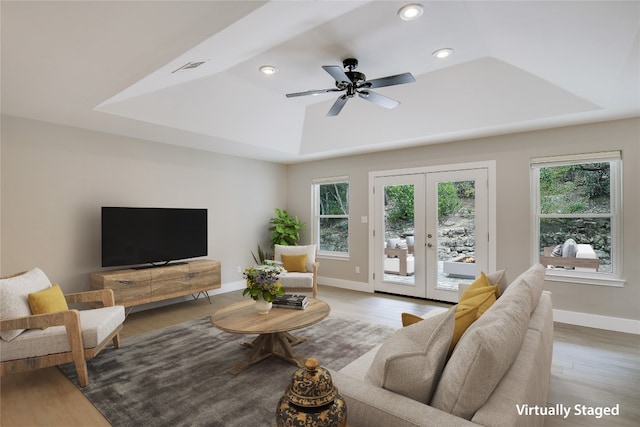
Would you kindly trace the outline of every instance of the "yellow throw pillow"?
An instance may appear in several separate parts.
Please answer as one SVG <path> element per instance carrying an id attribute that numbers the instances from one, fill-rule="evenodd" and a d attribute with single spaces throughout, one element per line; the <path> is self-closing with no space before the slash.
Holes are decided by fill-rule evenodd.
<path id="1" fill-rule="evenodd" d="M 466 330 L 477 318 L 478 307 L 473 307 L 460 304 L 450 309 L 455 311 L 456 309 L 454 321 L 454 330 L 452 340 L 449 349 L 449 357 L 459 340 Z"/>
<path id="2" fill-rule="evenodd" d="M 467 299 L 475 296 L 481 293 L 485 293 L 489 288 L 493 290 L 495 294 L 496 298 L 498 298 L 500 293 L 498 285 L 492 285 L 484 272 L 481 272 L 481 275 L 470 285 L 467 288 L 460 297 L 459 302 L 462 302 Z"/>
<path id="3" fill-rule="evenodd" d="M 420 316 L 409 313 L 404 312 L 402 313 L 401 314 L 401 318 L 403 327 L 409 326 L 410 325 L 421 321 L 425 319 L 424 318 Z"/>
<path id="4" fill-rule="evenodd" d="M 59 312 L 68 310 L 68 306 L 65 298 L 58 284 L 54 284 L 53 286 L 38 292 L 28 294 L 29 304 L 33 315 Z"/>
<path id="5" fill-rule="evenodd" d="M 486 287 L 488 288 L 484 293 L 480 293 L 472 297 L 466 299 L 460 302 L 460 305 L 470 307 L 477 307 L 477 317 L 479 317 L 491 307 L 496 300 L 495 291 L 492 287 Z"/>
<path id="6" fill-rule="evenodd" d="M 498 287 L 494 285 L 489 286 L 478 287 L 471 289 L 467 289 L 460 297 L 459 302 L 463 302 L 467 300 L 475 297 L 482 294 L 489 293 L 493 293 L 497 300 L 499 291 Z"/>
<path id="7" fill-rule="evenodd" d="M 456 313 L 454 322 L 454 332 L 449 352 L 450 355 L 461 337 L 468 327 L 476 320 L 487 310 L 491 307 L 496 300 L 497 286 L 478 286 L 472 289 L 467 289 L 463 294 L 459 303 L 456 307 Z"/>
<path id="8" fill-rule="evenodd" d="M 306 268 L 307 254 L 281 254 L 281 258 L 284 268 L 289 272 L 307 272 Z"/>

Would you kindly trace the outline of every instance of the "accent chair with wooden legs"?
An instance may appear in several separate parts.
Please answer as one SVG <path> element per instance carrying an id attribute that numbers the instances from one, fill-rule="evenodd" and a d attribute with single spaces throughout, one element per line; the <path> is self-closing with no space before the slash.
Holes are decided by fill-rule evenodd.
<path id="1" fill-rule="evenodd" d="M 113 342 L 114 349 L 120 347 L 119 333 L 125 318 L 124 306 L 115 306 L 113 292 L 109 289 L 74 293 L 63 295 L 63 310 L 41 314 L 32 314 L 32 304 L 45 304 L 60 303 L 55 296 L 47 300 L 40 298 L 32 298 L 33 295 L 53 294 L 57 285 L 52 286 L 48 278 L 39 268 L 30 271 L 0 280 L 0 375 L 16 373 L 64 364 L 73 362 L 77 371 L 79 385 L 83 387 L 89 385 L 89 380 L 86 361 L 96 356 L 109 342 Z M 76 305 L 89 306 L 88 310 L 69 309 L 67 305 Z"/>
<path id="2" fill-rule="evenodd" d="M 317 249 L 316 245 L 309 245 L 289 246 L 276 244 L 274 247 L 274 260 L 281 263 L 288 272 L 282 275 L 280 280 L 287 293 L 296 292 L 311 292 L 314 299 L 317 295 L 317 273 L 319 266 L 317 259 Z"/>

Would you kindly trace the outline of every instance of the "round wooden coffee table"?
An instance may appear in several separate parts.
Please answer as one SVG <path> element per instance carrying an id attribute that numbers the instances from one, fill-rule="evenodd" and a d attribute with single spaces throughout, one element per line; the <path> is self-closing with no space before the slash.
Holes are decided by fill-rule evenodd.
<path id="1" fill-rule="evenodd" d="M 237 374 L 252 365 L 271 356 L 279 357 L 299 367 L 303 367 L 305 358 L 295 353 L 292 347 L 297 344 L 306 341 L 307 337 L 293 336 L 288 332 L 316 324 L 328 316 L 330 309 L 329 305 L 317 299 L 309 298 L 309 305 L 303 310 L 273 307 L 268 314 L 259 314 L 254 307 L 254 301 L 250 299 L 236 303 L 215 312 L 211 317 L 211 324 L 218 329 L 228 332 L 243 334 L 260 334 L 254 340 L 243 344 L 253 349 L 246 361 L 238 362 L 228 370 L 231 374 Z"/>

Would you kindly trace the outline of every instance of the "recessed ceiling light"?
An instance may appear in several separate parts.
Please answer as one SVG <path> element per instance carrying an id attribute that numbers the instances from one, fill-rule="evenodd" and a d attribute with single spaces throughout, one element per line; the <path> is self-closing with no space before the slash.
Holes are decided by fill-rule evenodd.
<path id="1" fill-rule="evenodd" d="M 398 11 L 398 15 L 401 19 L 409 21 L 419 18 L 423 13 L 423 8 L 421 4 L 413 3 L 412 4 L 408 4 L 402 7 Z"/>
<path id="2" fill-rule="evenodd" d="M 275 74 L 279 72 L 279 70 L 277 67 L 269 65 L 264 65 L 260 67 L 259 68 L 260 72 L 267 75 L 271 75 Z"/>
<path id="3" fill-rule="evenodd" d="M 444 49 L 439 49 L 432 53 L 432 57 L 433 56 L 439 59 L 443 59 L 448 57 L 453 53 L 453 49 L 449 48 L 442 48 Z"/>

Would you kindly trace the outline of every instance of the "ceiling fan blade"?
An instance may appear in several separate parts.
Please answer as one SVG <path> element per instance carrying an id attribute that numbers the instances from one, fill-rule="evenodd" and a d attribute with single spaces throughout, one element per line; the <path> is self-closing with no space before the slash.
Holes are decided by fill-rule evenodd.
<path id="1" fill-rule="evenodd" d="M 342 91 L 342 89 L 332 88 L 329 89 L 313 90 L 303 92 L 293 93 L 286 94 L 286 97 L 290 98 L 291 97 L 296 97 L 310 95 L 315 95 L 325 93 L 334 92 L 338 92 Z"/>
<path id="2" fill-rule="evenodd" d="M 398 106 L 401 103 L 389 97 L 387 97 L 374 92 L 368 91 L 362 91 L 357 94 L 362 98 L 385 108 L 392 109 Z"/>
<path id="3" fill-rule="evenodd" d="M 333 105 L 326 115 L 327 117 L 336 116 L 338 115 L 346 103 L 348 99 L 347 95 L 343 95 L 339 97 L 338 98 Z"/>
<path id="4" fill-rule="evenodd" d="M 362 87 L 375 88 L 403 84 L 415 82 L 415 79 L 410 72 L 401 74 L 370 80 L 365 83 Z"/>
<path id="5" fill-rule="evenodd" d="M 333 77 L 336 82 L 345 82 L 345 83 L 350 85 L 351 81 L 340 66 L 322 66 L 323 69 Z"/>

